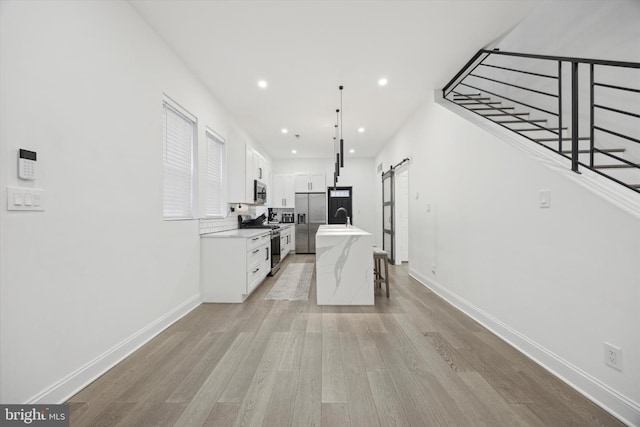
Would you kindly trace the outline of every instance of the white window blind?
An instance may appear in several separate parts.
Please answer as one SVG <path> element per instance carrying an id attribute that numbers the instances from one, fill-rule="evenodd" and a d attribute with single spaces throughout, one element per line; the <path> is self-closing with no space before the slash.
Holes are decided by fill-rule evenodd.
<path id="1" fill-rule="evenodd" d="M 207 155 L 206 198 L 206 216 L 211 217 L 221 217 L 225 216 L 224 202 L 225 174 L 225 144 L 223 139 L 209 130 L 206 131 L 207 145 Z"/>
<path id="2" fill-rule="evenodd" d="M 196 134 L 196 118 L 185 112 L 180 111 L 179 107 L 172 104 L 169 100 L 165 99 L 164 104 L 164 130 L 163 134 L 164 144 L 164 172 L 163 195 L 163 215 L 165 219 L 190 219 L 194 217 L 194 149 Z"/>

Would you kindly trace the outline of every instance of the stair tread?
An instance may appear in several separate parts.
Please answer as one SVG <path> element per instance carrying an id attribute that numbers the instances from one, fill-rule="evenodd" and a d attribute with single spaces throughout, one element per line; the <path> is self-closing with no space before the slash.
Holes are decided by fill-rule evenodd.
<path id="1" fill-rule="evenodd" d="M 534 138 L 535 141 L 542 142 L 552 142 L 557 141 L 560 139 L 558 138 Z M 564 141 L 570 141 L 573 139 L 570 137 L 565 137 L 561 139 Z M 578 140 L 590 140 L 590 137 L 579 137 Z"/>
<path id="2" fill-rule="evenodd" d="M 598 149 L 598 151 L 603 152 L 613 153 L 614 152 L 624 152 L 627 150 L 624 148 L 612 148 L 610 149 Z M 591 151 L 587 149 L 583 149 L 585 150 L 578 150 L 578 153 L 588 153 Z M 562 153 L 567 154 L 569 154 L 573 151 L 569 149 L 570 150 L 563 150 Z M 593 153 L 597 155 L 597 152 Z"/>
<path id="3" fill-rule="evenodd" d="M 497 104 L 501 104 L 501 102 L 455 102 L 459 105 L 486 105 Z"/>
<path id="4" fill-rule="evenodd" d="M 461 97 L 455 98 L 454 96 L 454 102 L 457 101 L 465 101 L 463 100 L 472 101 L 481 101 L 490 100 L 490 97 Z"/>
<path id="5" fill-rule="evenodd" d="M 504 124 L 518 123 L 521 124 L 528 122 L 545 122 L 548 120 L 546 119 L 533 119 L 525 121 L 523 120 L 514 120 L 500 121 L 496 120 L 493 122 Z"/>
<path id="6" fill-rule="evenodd" d="M 505 107 L 495 106 L 497 107 L 478 108 L 470 108 L 468 109 L 474 111 L 489 110 L 512 110 L 515 108 L 513 107 Z"/>
<path id="7" fill-rule="evenodd" d="M 625 164 L 613 164 L 611 165 L 594 165 L 595 170 L 596 169 L 616 169 L 635 168 L 640 168 L 640 164 L 631 165 Z"/>
<path id="8" fill-rule="evenodd" d="M 486 117 L 499 116 L 525 116 L 531 114 L 529 113 L 492 113 L 488 114 L 481 114 L 481 115 Z"/>
<path id="9" fill-rule="evenodd" d="M 552 131 L 559 130 L 561 129 L 556 127 L 553 127 L 549 128 L 532 128 L 514 129 L 510 129 L 516 132 L 533 131 Z M 563 127 L 562 130 L 564 130 L 568 129 L 567 127 Z M 519 122 L 517 123 L 521 123 L 523 122 Z"/>

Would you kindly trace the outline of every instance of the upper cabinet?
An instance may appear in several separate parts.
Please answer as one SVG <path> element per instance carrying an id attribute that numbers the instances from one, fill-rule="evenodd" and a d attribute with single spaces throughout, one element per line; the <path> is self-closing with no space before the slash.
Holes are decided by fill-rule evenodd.
<path id="1" fill-rule="evenodd" d="M 244 174 L 233 173 L 234 180 L 240 180 L 242 184 L 233 183 L 229 185 L 230 190 L 229 199 L 230 202 L 238 202 L 253 203 L 253 181 L 257 179 L 267 185 L 267 198 L 269 194 L 270 175 L 271 173 L 269 163 L 259 152 L 246 145 L 243 153 L 244 161 Z M 232 187 L 235 191 L 231 192 Z M 237 190 L 241 187 L 240 191 Z"/>
<path id="2" fill-rule="evenodd" d="M 295 192 L 326 192 L 326 188 L 325 173 L 297 173 L 295 176 Z"/>
<path id="3" fill-rule="evenodd" d="M 269 176 L 269 165 L 265 158 L 258 152 L 253 149 L 252 162 L 252 168 L 253 178 L 261 181 L 268 184 Z M 246 158 L 249 159 L 249 154 Z"/>
<path id="4" fill-rule="evenodd" d="M 295 207 L 295 190 L 294 186 L 295 182 L 295 176 L 292 174 L 273 174 L 273 182 L 272 189 L 270 193 L 272 195 L 271 206 L 277 208 L 291 208 Z"/>

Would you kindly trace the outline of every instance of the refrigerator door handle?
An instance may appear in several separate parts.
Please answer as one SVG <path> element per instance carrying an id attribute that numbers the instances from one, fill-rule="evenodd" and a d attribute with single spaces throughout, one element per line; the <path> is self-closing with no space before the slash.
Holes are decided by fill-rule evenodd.
<path id="1" fill-rule="evenodd" d="M 306 214 L 298 214 L 298 224 L 306 224 Z"/>

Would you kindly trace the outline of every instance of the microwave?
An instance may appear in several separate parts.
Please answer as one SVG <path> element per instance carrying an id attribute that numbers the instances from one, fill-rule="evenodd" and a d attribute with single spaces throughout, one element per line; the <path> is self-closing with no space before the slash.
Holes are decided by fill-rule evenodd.
<path id="1" fill-rule="evenodd" d="M 253 202 L 256 204 L 264 204 L 267 202 L 267 198 L 266 185 L 262 182 L 258 180 L 254 180 L 254 195 Z"/>

